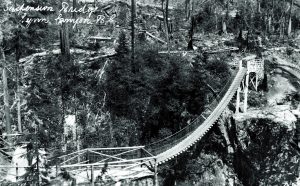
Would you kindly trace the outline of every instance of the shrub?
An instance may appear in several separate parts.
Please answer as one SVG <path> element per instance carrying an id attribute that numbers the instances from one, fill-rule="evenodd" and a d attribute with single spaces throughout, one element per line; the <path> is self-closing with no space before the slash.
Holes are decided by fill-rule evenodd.
<path id="1" fill-rule="evenodd" d="M 289 47 L 287 47 L 286 50 L 287 55 L 290 56 L 292 55 L 294 51 L 293 48 Z"/>

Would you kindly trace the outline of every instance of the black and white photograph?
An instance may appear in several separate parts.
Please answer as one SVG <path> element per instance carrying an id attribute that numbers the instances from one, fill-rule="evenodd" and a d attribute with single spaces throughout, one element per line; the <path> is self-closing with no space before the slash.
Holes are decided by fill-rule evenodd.
<path id="1" fill-rule="evenodd" d="M 300 186 L 300 0 L 0 0 L 0 186 Z"/>

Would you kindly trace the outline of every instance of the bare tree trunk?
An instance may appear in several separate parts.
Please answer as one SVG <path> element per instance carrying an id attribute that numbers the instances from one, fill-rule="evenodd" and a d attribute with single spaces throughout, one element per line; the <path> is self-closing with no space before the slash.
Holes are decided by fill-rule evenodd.
<path id="1" fill-rule="evenodd" d="M 62 26 L 60 32 L 60 39 L 62 63 L 66 63 L 65 64 L 70 62 L 70 48 L 69 33 L 68 26 L 66 23 L 62 23 Z M 62 138 L 63 144 L 63 148 L 66 152 L 67 148 L 67 143 L 65 133 L 65 120 L 66 102 L 66 96 L 64 92 L 63 91 L 64 84 L 66 83 L 65 76 L 66 70 L 64 70 L 64 72 L 61 76 L 60 88 L 61 90 L 61 109 L 62 113 L 61 124 L 63 128 L 63 134 Z M 61 0 L 61 5 L 63 1 L 64 0 Z M 61 16 L 66 17 L 64 14 Z"/>
<path id="2" fill-rule="evenodd" d="M 257 0 L 257 16 L 258 20 L 254 20 L 256 21 L 256 25 L 255 25 L 259 30 L 263 30 L 264 20 L 265 19 L 261 16 L 263 16 L 261 12 L 261 0 Z"/>
<path id="3" fill-rule="evenodd" d="M 284 34 L 284 28 L 285 18 L 284 17 L 286 16 L 282 15 L 280 19 L 279 32 L 280 32 L 279 36 L 281 39 Z"/>
<path id="4" fill-rule="evenodd" d="M 287 36 L 290 37 L 291 36 L 292 28 L 292 10 L 294 2 L 294 0 L 291 0 L 290 5 L 289 17 L 288 24 Z"/>
<path id="5" fill-rule="evenodd" d="M 77 6 L 77 0 L 73 0 L 73 8 L 76 8 Z M 73 15 L 72 15 L 75 20 L 76 18 L 76 12 L 73 12 Z"/>
<path id="6" fill-rule="evenodd" d="M 227 34 L 227 27 L 226 23 L 225 18 L 222 18 L 222 32 L 223 34 Z"/>
<path id="7" fill-rule="evenodd" d="M 70 61 L 70 48 L 69 35 L 68 26 L 64 23 L 63 22 L 60 35 L 61 45 L 61 53 L 64 61 Z"/>
<path id="8" fill-rule="evenodd" d="M 169 12 L 168 14 L 169 10 L 168 12 L 169 0 L 166 0 L 165 14 L 163 14 L 164 16 L 165 26 L 165 30 L 167 42 L 167 46 L 168 54 L 170 53 L 170 44 L 169 31 L 168 16 Z"/>
<path id="9" fill-rule="evenodd" d="M 261 4 L 260 0 L 257 0 L 257 13 L 261 13 Z"/>
<path id="10" fill-rule="evenodd" d="M 10 134 L 12 133 L 11 128 L 11 120 L 10 113 L 9 98 L 9 94 L 7 80 L 7 74 L 6 61 L 4 52 L 2 47 L 0 47 L 0 51 L 3 62 L 4 61 L 3 65 L 2 74 L 3 87 L 4 93 L 4 105 L 5 121 L 6 131 L 9 135 Z"/>
<path id="11" fill-rule="evenodd" d="M 223 34 L 227 34 L 227 27 L 226 23 L 229 15 L 229 1 L 227 1 L 226 6 L 226 13 L 225 17 L 222 18 L 222 32 Z"/>
<path id="12" fill-rule="evenodd" d="M 110 146 L 112 147 L 116 144 L 113 143 L 114 141 L 113 124 L 112 121 L 111 122 L 107 122 L 109 123 L 109 127 L 110 141 Z"/>
<path id="13" fill-rule="evenodd" d="M 215 28 L 217 32 L 218 30 L 218 16 L 216 11 L 215 13 Z"/>
<path id="14" fill-rule="evenodd" d="M 280 21 L 280 29 L 279 27 L 280 31 L 280 34 L 279 35 L 281 39 L 283 32 L 283 26 L 284 22 L 283 24 L 283 18 L 281 18 Z"/>
<path id="15" fill-rule="evenodd" d="M 17 36 L 16 49 L 16 62 L 15 60 L 16 64 L 16 83 L 17 89 L 16 93 L 17 101 L 17 114 L 18 128 L 18 132 L 21 133 L 22 133 L 22 129 L 21 116 L 21 100 L 20 93 L 19 76 L 19 64 L 20 54 L 21 56 L 20 51 L 20 45 L 19 41 L 20 37 L 19 36 L 19 32 Z"/>
<path id="16" fill-rule="evenodd" d="M 69 34 L 68 25 L 66 23 L 62 23 L 62 25 L 60 33 L 60 42 L 62 58 L 64 62 L 66 61 L 70 61 L 70 49 Z M 64 0 L 61 0 L 61 4 L 63 1 Z M 62 16 L 65 17 L 65 15 Z"/>
<path id="17" fill-rule="evenodd" d="M 63 152 L 67 152 L 67 145 L 66 132 L 67 134 L 65 123 L 65 103 L 64 94 L 62 90 L 63 88 L 63 78 L 61 78 L 61 83 L 60 81 L 61 85 L 60 84 L 61 92 L 61 106 L 60 104 L 61 108 L 61 125 L 63 128 L 62 143 L 63 141 Z"/>
<path id="18" fill-rule="evenodd" d="M 186 20 L 189 20 L 190 18 L 190 0 L 185 0 L 185 8 L 186 16 Z"/>
<path id="19" fill-rule="evenodd" d="M 280 18 L 280 38 L 284 37 L 285 31 L 285 15 L 286 17 L 285 12 L 283 12 L 281 17 Z M 284 0 L 283 4 L 286 4 L 286 0 Z"/>
<path id="20" fill-rule="evenodd" d="M 22 133 L 21 113 L 21 102 L 20 93 L 19 76 L 19 60 L 21 55 L 20 44 L 20 32 L 21 28 L 19 23 L 18 25 L 16 37 L 15 55 L 15 65 L 16 83 L 16 90 L 17 108 L 17 114 L 18 132 L 21 133 Z M 14 0 L 14 5 L 15 9 L 17 5 L 16 3 L 16 0 Z M 16 14 L 15 16 L 17 16 Z"/>
<path id="21" fill-rule="evenodd" d="M 194 16 L 191 16 L 191 27 L 189 31 L 189 41 L 188 45 L 187 50 L 193 50 L 193 42 L 194 28 L 196 26 L 196 22 Z"/>
<path id="22" fill-rule="evenodd" d="M 273 31 L 272 22 L 274 18 L 273 19 L 274 15 L 274 0 L 272 0 L 272 6 L 271 11 L 268 18 L 268 33 L 272 33 Z"/>
<path id="23" fill-rule="evenodd" d="M 272 23 L 272 15 L 269 15 L 267 22 L 267 31 L 268 33 L 272 33 L 272 25 L 271 27 Z"/>
<path id="24" fill-rule="evenodd" d="M 134 69 L 136 68 L 135 65 L 135 27 L 136 11 L 136 2 L 135 0 L 131 0 L 131 46 L 132 54 L 131 58 L 132 56 L 132 60 L 131 67 L 132 65 L 132 70 L 133 72 L 137 71 Z"/>

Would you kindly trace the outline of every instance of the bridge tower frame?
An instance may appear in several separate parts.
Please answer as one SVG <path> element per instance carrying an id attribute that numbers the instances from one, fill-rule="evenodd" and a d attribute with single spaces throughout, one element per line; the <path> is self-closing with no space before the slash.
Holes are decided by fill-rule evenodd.
<path id="1" fill-rule="evenodd" d="M 251 55 L 239 61 L 239 68 L 243 68 L 241 67 L 247 68 L 247 71 L 243 81 L 241 83 L 237 90 L 236 101 L 236 113 L 239 113 L 240 105 L 240 104 L 242 100 L 241 94 L 243 94 L 243 112 L 247 112 L 248 105 L 248 101 L 249 85 L 251 86 L 252 85 L 257 92 L 257 90 L 259 82 L 263 77 L 264 73 L 264 60 L 262 59 L 256 59 L 256 55 Z"/>

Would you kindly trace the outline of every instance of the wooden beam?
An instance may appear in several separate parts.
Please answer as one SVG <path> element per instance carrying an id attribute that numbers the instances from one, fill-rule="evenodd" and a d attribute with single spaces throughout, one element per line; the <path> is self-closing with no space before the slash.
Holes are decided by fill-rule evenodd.
<path id="1" fill-rule="evenodd" d="M 131 152 L 137 150 L 141 150 L 139 149 L 133 149 L 128 151 L 126 151 L 115 155 L 113 156 L 117 156 L 125 154 L 129 152 Z M 107 158 L 105 159 L 104 159 L 98 162 L 99 163 L 103 162 L 111 158 Z"/>
<path id="2" fill-rule="evenodd" d="M 143 161 L 152 160 L 156 158 L 154 157 L 148 157 L 144 158 L 140 158 L 127 160 L 117 161 L 112 162 L 108 162 L 109 165 L 120 164 L 130 163 L 132 162 Z M 63 168 L 81 167 L 92 166 L 90 165 L 97 166 L 98 166 L 106 164 L 107 163 L 94 163 L 90 164 L 80 164 L 66 165 L 60 166 Z"/>
<path id="3" fill-rule="evenodd" d="M 71 158 L 70 158 L 66 160 L 59 164 L 63 164 L 68 162 L 72 160 L 85 153 L 86 152 L 81 152 L 77 154 Z"/>
<path id="4" fill-rule="evenodd" d="M 89 152 L 103 156 L 115 159 L 122 160 L 126 160 L 124 159 L 113 156 L 101 153 L 90 150 L 89 151 Z"/>
<path id="5" fill-rule="evenodd" d="M 69 154 L 63 155 L 57 158 L 60 158 L 58 159 L 64 158 L 71 155 L 75 154 L 79 152 L 83 152 L 88 150 L 87 149 L 83 149 L 75 152 L 73 152 Z"/>
<path id="6" fill-rule="evenodd" d="M 144 146 L 133 146 L 129 147 L 116 147 L 102 148 L 88 148 L 85 150 L 121 150 L 136 149 L 140 149 L 146 147 Z"/>
<path id="7" fill-rule="evenodd" d="M 139 162 L 141 163 L 136 163 L 125 168 L 123 169 L 126 170 L 127 170 L 134 167 L 144 164 L 146 162 Z"/>
<path id="8" fill-rule="evenodd" d="M 148 151 L 144 148 L 143 147 L 143 151 L 144 151 L 149 154 L 149 155 L 154 157 L 154 155 Z"/>

